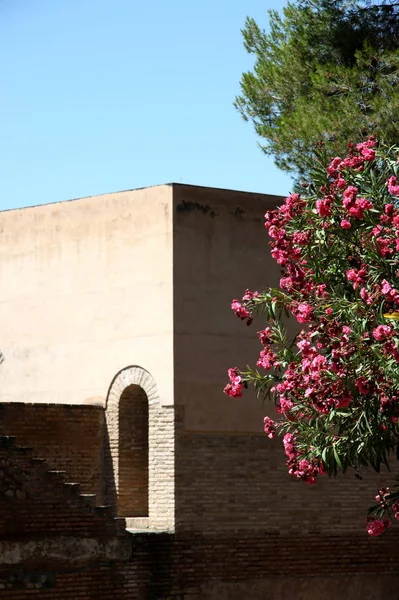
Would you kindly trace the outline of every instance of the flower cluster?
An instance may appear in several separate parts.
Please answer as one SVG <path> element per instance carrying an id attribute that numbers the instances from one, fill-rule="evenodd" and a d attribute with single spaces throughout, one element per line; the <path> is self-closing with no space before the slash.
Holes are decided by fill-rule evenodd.
<path id="1" fill-rule="evenodd" d="M 226 385 L 224 389 L 224 393 L 232 397 L 242 397 L 242 391 L 244 386 L 242 378 L 239 372 L 238 368 L 231 368 L 228 370 L 228 374 L 230 381 L 230 383 Z"/>
<path id="2" fill-rule="evenodd" d="M 399 273 L 399 182 L 398 149 L 379 147 L 373 138 L 355 145 L 350 143 L 347 156 L 327 160 L 321 153 L 311 183 L 304 185 L 304 194 L 291 193 L 279 208 L 266 212 L 265 226 L 270 238 L 271 254 L 281 268 L 280 288 L 256 292 L 246 291 L 241 301 L 233 300 L 232 308 L 237 316 L 250 326 L 258 311 L 268 321 L 258 333 L 261 347 L 256 369 L 245 372 L 234 369 L 229 370 L 230 382 L 223 391 L 233 397 L 240 397 L 244 387 L 250 382 L 276 406 L 276 421 L 265 416 L 264 431 L 270 439 L 282 435 L 289 474 L 313 485 L 318 476 L 326 473 L 334 475 L 349 468 L 359 469 L 368 464 L 379 470 L 399 443 L 399 288 L 396 284 Z M 367 523 L 368 534 L 375 536 L 385 530 L 393 518 L 399 518 L 399 491 L 380 494 L 379 504 L 371 510 Z M 287 335 L 285 314 L 292 315 L 298 325 L 294 340 Z"/>
<path id="3" fill-rule="evenodd" d="M 289 474 L 293 475 L 309 484 L 315 484 L 317 475 L 326 473 L 322 462 L 315 459 L 310 461 L 304 457 L 295 445 L 295 437 L 290 433 L 286 433 L 283 439 L 284 450 L 287 457 L 287 465 L 289 468 Z"/>

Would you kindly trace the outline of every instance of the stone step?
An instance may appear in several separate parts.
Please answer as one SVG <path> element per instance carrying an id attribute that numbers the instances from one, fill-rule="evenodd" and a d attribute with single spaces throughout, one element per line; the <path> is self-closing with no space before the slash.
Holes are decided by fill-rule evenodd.
<path id="1" fill-rule="evenodd" d="M 47 474 L 51 476 L 52 478 L 64 483 L 66 481 L 67 475 L 66 471 L 60 470 L 49 470 L 48 469 Z"/>
<path id="2" fill-rule="evenodd" d="M 29 463 L 32 467 L 36 467 L 42 472 L 42 477 L 46 477 L 51 480 L 56 485 L 60 485 L 64 488 L 66 500 L 69 497 L 75 505 L 78 501 L 78 504 L 85 513 L 88 509 L 92 514 L 104 519 L 104 524 L 113 521 L 122 534 L 125 529 L 126 522 L 124 518 L 114 516 L 115 507 L 111 505 L 100 505 L 96 506 L 96 494 L 85 493 L 81 493 L 81 484 L 78 482 L 66 481 L 68 475 L 66 471 L 54 468 L 49 463 L 48 459 L 42 457 L 32 456 L 34 450 L 30 447 L 20 447 L 16 445 L 17 436 L 10 436 L 0 435 L 0 449 L 10 450 L 15 454 L 29 457 Z M 147 518 L 133 518 L 131 527 L 144 529 L 148 528 Z M 25 492 L 20 490 L 14 491 L 10 490 L 6 497 L 10 496 L 11 500 L 19 499 L 23 500 L 26 496 Z"/>
<path id="3" fill-rule="evenodd" d="M 66 490 L 75 495 L 79 495 L 81 486 L 80 483 L 74 482 L 64 482 L 64 485 L 63 483 L 65 490 Z"/>
<path id="4" fill-rule="evenodd" d="M 126 523 L 126 528 L 129 529 L 136 529 L 141 530 L 150 528 L 149 527 L 149 518 L 147 517 L 125 517 Z"/>
<path id="5" fill-rule="evenodd" d="M 100 515 L 103 514 L 107 514 L 111 512 L 113 508 L 112 505 L 96 505 L 95 508 L 96 512 Z"/>
<path id="6" fill-rule="evenodd" d="M 80 493 L 79 496 L 86 505 L 95 507 L 94 506 L 95 504 L 96 495 L 94 494 Z"/>

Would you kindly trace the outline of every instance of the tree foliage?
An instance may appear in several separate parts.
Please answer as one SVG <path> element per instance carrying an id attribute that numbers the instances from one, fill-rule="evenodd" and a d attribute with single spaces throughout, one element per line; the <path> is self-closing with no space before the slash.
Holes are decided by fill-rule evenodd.
<path id="1" fill-rule="evenodd" d="M 265 432 L 269 437 L 282 436 L 290 474 L 309 483 L 315 483 L 318 476 L 326 473 L 333 475 L 351 468 L 358 472 L 370 465 L 378 472 L 383 464 L 389 469 L 389 455 L 399 453 L 399 292 L 397 281 L 399 273 L 399 147 L 379 146 L 371 139 L 351 148 L 348 156 L 328 161 L 325 151 L 320 151 L 319 160 L 311 173 L 311 181 L 301 194 L 292 193 L 278 209 L 266 212 L 265 225 L 271 237 L 272 255 L 283 270 L 279 288 L 245 293 L 241 301 L 233 300 L 232 308 L 238 317 L 250 324 L 255 313 L 261 313 L 267 324 L 258 334 L 262 349 L 255 368 L 244 371 L 234 368 L 229 371 L 230 382 L 224 392 L 233 397 L 241 396 L 244 386 L 253 384 L 259 394 L 276 404 L 277 421 L 265 416 Z M 399 493 L 380 489 L 377 504 L 372 508 L 367 527 L 371 535 L 378 535 L 390 524 L 385 515 L 399 517 Z M 288 336 L 286 325 L 286 316 L 294 317 L 304 328 L 292 339 Z"/>
<path id="2" fill-rule="evenodd" d="M 399 10 L 396 4 L 366 5 L 354 0 L 303 0 L 297 4 L 288 3 L 281 16 L 274 10 L 269 11 L 269 34 L 261 29 L 253 19 L 248 18 L 243 31 L 245 49 L 256 57 L 253 70 L 243 74 L 241 82 L 241 95 L 236 98 L 235 105 L 245 119 L 252 121 L 265 153 L 274 155 L 277 166 L 302 178 L 307 177 L 315 156 L 314 151 L 322 141 L 330 156 L 344 154 L 348 140 L 362 140 L 373 134 L 389 145 L 398 143 L 399 123 L 397 117 L 399 106 Z"/>

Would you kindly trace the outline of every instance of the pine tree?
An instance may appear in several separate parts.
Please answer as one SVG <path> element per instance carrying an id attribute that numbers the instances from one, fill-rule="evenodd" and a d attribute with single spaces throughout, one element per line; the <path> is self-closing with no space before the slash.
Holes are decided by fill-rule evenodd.
<path id="1" fill-rule="evenodd" d="M 245 49 L 255 57 L 254 69 L 243 74 L 241 82 L 241 95 L 236 98 L 235 105 L 245 119 L 253 122 L 265 153 L 274 156 L 278 167 L 295 175 L 298 181 L 306 177 L 314 160 L 315 149 L 323 143 L 330 156 L 345 155 L 348 141 L 359 141 L 373 135 L 388 145 L 399 143 L 399 10 L 396 4 L 365 5 L 355 1 L 333 0 L 304 0 L 296 4 L 288 3 L 281 16 L 275 11 L 269 11 L 269 34 L 261 29 L 253 19 L 248 18 L 243 31 Z"/>

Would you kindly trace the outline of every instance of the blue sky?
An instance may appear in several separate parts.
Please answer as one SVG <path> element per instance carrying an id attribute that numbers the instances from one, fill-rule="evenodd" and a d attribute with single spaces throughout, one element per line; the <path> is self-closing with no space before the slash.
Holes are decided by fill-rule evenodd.
<path id="1" fill-rule="evenodd" d="M 290 192 L 291 179 L 276 168 L 271 160 L 260 151 L 252 125 L 244 122 L 232 105 L 239 88 L 240 75 L 253 64 L 243 46 L 240 31 L 248 14 L 267 28 L 267 8 L 282 8 L 281 0 L 202 0 L 198 2 L 154 0 L 0 0 L 0 50 L 2 58 L 0 108 L 2 133 L 0 154 L 1 188 L 0 209 L 11 208 L 164 183 L 175 182 L 278 194 Z"/>

